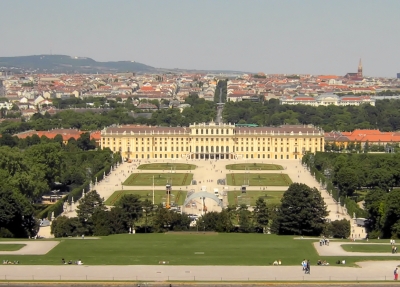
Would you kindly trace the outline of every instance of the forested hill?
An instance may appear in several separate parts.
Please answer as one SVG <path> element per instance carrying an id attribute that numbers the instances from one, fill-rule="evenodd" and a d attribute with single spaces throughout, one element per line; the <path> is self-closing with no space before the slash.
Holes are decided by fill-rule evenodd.
<path id="1" fill-rule="evenodd" d="M 19 68 L 23 70 L 29 70 L 38 72 L 59 73 L 106 73 L 129 72 L 158 72 L 155 68 L 147 65 L 132 61 L 102 62 L 98 62 L 90 58 L 82 57 L 73 57 L 65 55 L 33 55 L 31 56 L 5 57 L 0 57 L 0 68 Z"/>

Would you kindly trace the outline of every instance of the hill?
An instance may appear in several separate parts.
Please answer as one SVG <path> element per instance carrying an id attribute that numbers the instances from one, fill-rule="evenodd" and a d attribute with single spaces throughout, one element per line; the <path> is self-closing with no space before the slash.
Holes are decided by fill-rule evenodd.
<path id="1" fill-rule="evenodd" d="M 31 56 L 4 57 L 0 57 L 0 69 L 9 68 L 20 69 L 25 71 L 55 73 L 107 73 L 130 72 L 137 72 L 158 73 L 156 68 L 140 63 L 132 61 L 98 62 L 90 58 L 82 57 L 73 57 L 65 55 L 33 55 Z"/>
<path id="2" fill-rule="evenodd" d="M 90 74 L 97 73 L 116 73 L 123 72 L 146 73 L 171 73 L 175 74 L 188 73 L 200 73 L 231 74 L 239 75 L 247 72 L 224 70 L 207 70 L 185 69 L 180 69 L 176 68 L 172 69 L 164 68 L 157 68 L 133 61 L 121 61 L 99 62 L 87 57 L 73 57 L 66 55 L 32 55 L 30 56 L 0 57 L 0 70 L 20 70 L 25 72 L 42 73 L 86 73 Z"/>

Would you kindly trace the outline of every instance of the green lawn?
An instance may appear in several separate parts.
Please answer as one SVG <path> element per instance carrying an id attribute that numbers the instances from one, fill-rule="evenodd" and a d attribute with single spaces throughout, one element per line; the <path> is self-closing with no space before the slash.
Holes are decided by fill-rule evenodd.
<path id="1" fill-rule="evenodd" d="M 164 186 L 168 183 L 172 184 L 172 187 L 179 186 L 190 185 L 193 177 L 193 173 L 134 173 L 129 176 L 122 185 L 131 186 L 152 186 L 153 182 L 153 175 L 154 177 L 154 186 Z"/>
<path id="2" fill-rule="evenodd" d="M 253 163 L 244 163 L 242 164 L 234 164 L 226 165 L 226 169 L 229 170 L 274 170 L 283 170 L 283 167 L 280 165 L 273 164 Z"/>
<path id="3" fill-rule="evenodd" d="M 287 174 L 275 173 L 228 173 L 227 176 L 227 185 L 240 186 L 244 184 L 252 186 L 289 186 L 292 182 L 290 178 Z"/>
<path id="4" fill-rule="evenodd" d="M 127 194 L 137 194 L 141 196 L 143 200 L 147 199 L 151 201 L 152 201 L 152 191 L 150 190 L 118 190 L 113 193 L 105 202 L 106 206 L 107 205 L 113 206 L 119 199 L 122 195 Z M 176 188 L 178 189 L 173 189 L 171 195 L 171 202 L 175 202 L 179 205 L 183 205 L 184 201 L 186 197 L 187 191 L 185 190 L 180 191 L 180 188 Z M 164 190 L 155 190 L 154 195 L 155 200 L 155 204 L 160 204 L 158 203 L 166 202 L 166 191 Z"/>
<path id="5" fill-rule="evenodd" d="M 60 239 L 61 243 L 45 255 L 7 255 L 7 260 L 13 261 L 17 260 L 24 265 L 61 265 L 61 258 L 74 261 L 80 259 L 86 264 L 91 265 L 157 265 L 161 261 L 168 261 L 170 265 L 239 265 L 250 266 L 271 265 L 274 260 L 281 260 L 283 265 L 289 265 L 298 266 L 303 259 L 309 259 L 314 266 L 318 259 L 325 260 L 333 265 L 338 259 L 342 261 L 343 257 L 337 256 L 328 257 L 324 256 L 318 256 L 312 244 L 318 240 L 294 240 L 292 236 L 285 236 L 254 234 L 204 234 L 192 234 L 141 234 L 131 235 L 127 234 L 102 237 L 96 240 L 87 239 L 83 240 Z M 387 260 L 387 257 L 346 257 L 347 267 L 358 261 L 369 260 Z M 197 252 L 204 252 L 204 254 L 194 254 Z"/>
<path id="6" fill-rule="evenodd" d="M 138 167 L 138 169 L 145 170 L 190 170 L 194 170 L 196 167 L 197 166 L 192 164 L 174 163 L 153 163 L 151 164 L 143 164 Z"/>
<path id="7" fill-rule="evenodd" d="M 387 254 L 391 253 L 392 247 L 391 245 L 369 244 L 343 244 L 345 245 L 341 245 L 344 250 L 350 252 L 363 252 L 378 253 L 382 253 L 386 252 Z"/>
<path id="8" fill-rule="evenodd" d="M 25 246 L 25 244 L 0 244 L 0 251 L 15 251 L 19 250 Z"/>
<path id="9" fill-rule="evenodd" d="M 253 190 L 249 190 L 244 194 L 242 194 L 240 190 L 236 190 L 238 191 L 228 191 L 228 200 L 229 204 L 237 205 L 244 204 L 254 206 L 256 201 L 259 197 L 263 197 L 267 204 L 280 204 L 281 199 L 283 195 L 284 191 L 260 190 L 259 191 Z"/>

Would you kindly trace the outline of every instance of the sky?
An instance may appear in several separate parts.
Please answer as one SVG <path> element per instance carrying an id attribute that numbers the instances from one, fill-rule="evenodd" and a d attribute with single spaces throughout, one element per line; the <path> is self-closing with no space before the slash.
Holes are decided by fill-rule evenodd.
<path id="1" fill-rule="evenodd" d="M 146 0 L 142 1 L 120 0 L 55 0 L 0 0 L 0 57 L 47 54 L 59 54 L 92 58 L 98 61 L 114 61 L 129 60 L 160 68 L 204 69 L 211 70 L 232 70 L 256 73 L 261 72 L 269 74 L 327 74 L 344 75 L 348 72 L 356 72 L 360 57 L 363 63 L 363 71 L 365 76 L 395 77 L 400 71 L 400 0 L 337 0 L 333 1 L 321 0 L 270 0 L 223 0 Z"/>

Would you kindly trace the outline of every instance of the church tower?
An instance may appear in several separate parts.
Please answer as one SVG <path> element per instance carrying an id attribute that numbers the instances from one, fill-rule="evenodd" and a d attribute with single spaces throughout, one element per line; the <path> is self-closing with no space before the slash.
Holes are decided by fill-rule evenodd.
<path id="1" fill-rule="evenodd" d="M 361 57 L 359 62 L 357 76 L 359 78 L 363 78 L 363 71 Z"/>

